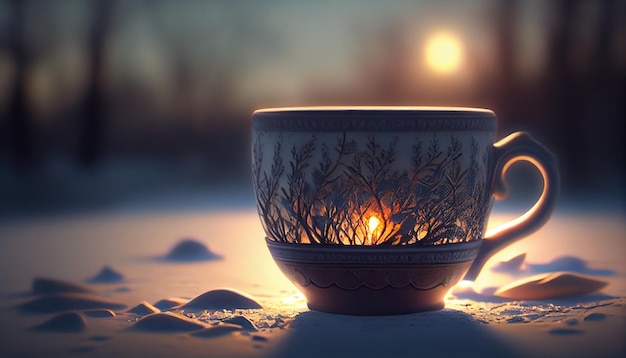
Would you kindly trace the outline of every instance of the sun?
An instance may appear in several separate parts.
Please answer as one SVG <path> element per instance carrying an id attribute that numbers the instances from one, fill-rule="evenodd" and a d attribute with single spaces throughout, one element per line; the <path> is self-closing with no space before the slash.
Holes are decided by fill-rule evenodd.
<path id="1" fill-rule="evenodd" d="M 453 35 L 446 33 L 437 33 L 432 35 L 427 39 L 425 47 L 425 56 L 426 64 L 434 71 L 441 74 L 450 74 L 459 70 L 462 60 L 463 54 L 461 43 L 458 38 Z"/>

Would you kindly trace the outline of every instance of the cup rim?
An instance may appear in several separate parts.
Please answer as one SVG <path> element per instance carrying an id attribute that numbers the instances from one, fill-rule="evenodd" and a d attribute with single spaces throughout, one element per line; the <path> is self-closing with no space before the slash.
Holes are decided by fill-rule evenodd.
<path id="1" fill-rule="evenodd" d="M 271 107 L 258 109 L 253 112 L 253 115 L 266 114 L 294 113 L 311 114 L 319 113 L 327 115 L 334 113 L 343 113 L 348 112 L 367 113 L 374 114 L 378 113 L 382 114 L 386 113 L 401 114 L 417 114 L 422 113 L 430 115 L 437 114 L 449 114 L 447 115 L 467 113 L 468 114 L 484 114 L 494 116 L 496 115 L 491 109 L 477 107 L 437 106 L 300 106 L 293 107 Z"/>

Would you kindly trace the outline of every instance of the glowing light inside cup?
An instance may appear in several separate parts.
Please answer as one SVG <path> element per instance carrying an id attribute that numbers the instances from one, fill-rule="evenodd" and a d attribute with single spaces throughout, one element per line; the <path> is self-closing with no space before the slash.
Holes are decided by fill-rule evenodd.
<path id="1" fill-rule="evenodd" d="M 368 231 L 366 245 L 372 245 L 373 242 L 375 238 L 374 235 L 381 223 L 381 221 L 379 217 L 375 215 L 372 215 L 368 220 Z"/>

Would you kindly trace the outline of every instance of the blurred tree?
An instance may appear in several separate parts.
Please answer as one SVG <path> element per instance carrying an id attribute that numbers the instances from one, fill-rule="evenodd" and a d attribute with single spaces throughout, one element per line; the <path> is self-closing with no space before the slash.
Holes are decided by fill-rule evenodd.
<path id="1" fill-rule="evenodd" d="M 101 159 L 103 147 L 104 126 L 106 117 L 104 102 L 105 98 L 103 85 L 104 73 L 105 45 L 116 3 L 116 0 L 96 0 L 92 9 L 92 25 L 88 39 L 89 74 L 87 87 L 83 103 L 83 111 L 81 122 L 81 133 L 79 147 L 79 158 L 81 163 L 89 166 L 95 164 Z"/>
<path id="2" fill-rule="evenodd" d="M 518 50 L 519 42 L 517 38 L 519 8 L 517 0 L 499 0 L 495 5 L 495 9 L 493 16 L 495 23 L 493 34 L 495 35 L 495 52 L 497 59 L 497 67 L 492 75 L 495 80 L 493 87 L 489 96 L 495 105 L 494 107 L 499 117 L 505 123 L 518 120 L 520 115 L 519 113 L 521 98 L 520 84 L 517 64 Z M 511 128 L 504 128 L 505 132 L 510 132 Z"/>
<path id="3" fill-rule="evenodd" d="M 239 76 L 242 70 L 250 67 L 255 50 L 264 52 L 273 35 L 260 26 L 256 13 L 257 6 L 253 3 L 232 1 L 207 2 L 200 6 L 171 8 L 171 2 L 147 2 L 148 8 L 152 10 L 151 17 L 154 25 L 152 28 L 157 35 L 163 47 L 163 54 L 167 60 L 176 98 L 177 114 L 182 120 L 186 129 L 193 131 L 219 128 L 232 125 L 227 119 L 241 110 L 238 102 L 237 85 L 242 80 Z M 196 15 L 199 10 L 206 11 L 203 16 Z M 177 11 L 179 16 L 175 18 L 170 11 Z M 187 6 L 198 5 L 190 1 Z"/>
<path id="4" fill-rule="evenodd" d="M 13 161 L 17 168 L 21 170 L 27 170 L 34 164 L 33 131 L 33 126 L 31 117 L 28 108 L 26 89 L 26 72 L 31 59 L 26 44 L 25 37 L 26 15 L 27 0 L 10 0 L 13 12 L 8 29 L 9 34 L 8 39 L 8 52 L 13 58 L 14 66 L 14 73 L 10 99 L 7 112 L 8 120 L 8 141 Z"/>
<path id="5" fill-rule="evenodd" d="M 263 8 L 262 3 L 225 1 L 197 4 L 192 2 L 184 4 L 190 8 L 166 2 L 146 2 L 146 9 L 151 11 L 152 30 L 159 39 L 167 67 L 167 72 L 172 88 L 173 104 L 172 116 L 165 134 L 177 140 L 168 148 L 172 152 L 182 146 L 183 152 L 201 154 L 205 164 L 217 177 L 229 178 L 247 173 L 250 153 L 248 146 L 250 108 L 246 108 L 240 100 L 238 89 L 243 80 L 242 74 L 254 66 L 257 57 L 267 55 L 275 48 L 275 33 L 267 28 L 256 15 L 258 9 Z M 197 15 L 202 8 L 203 16 Z"/>
<path id="6" fill-rule="evenodd" d="M 612 0 L 600 1 L 591 3 L 593 11 L 582 11 L 580 0 L 560 0 L 553 3 L 552 14 L 553 21 L 549 39 L 544 79 L 539 91 L 544 94 L 544 106 L 548 115 L 542 128 L 556 144 L 561 154 L 560 158 L 564 175 L 573 190 L 588 188 L 589 183 L 614 186 L 613 180 L 623 180 L 623 165 L 620 169 L 615 163 L 623 162 L 623 136 L 624 108 L 623 95 L 624 75 L 620 74 L 611 55 L 611 36 L 617 33 L 614 20 L 618 2 Z M 591 50 L 586 52 L 586 56 L 579 58 L 576 50 L 581 46 L 588 46 L 578 35 L 583 18 L 596 15 L 600 15 L 591 22 L 597 24 L 590 29 L 592 36 Z"/>

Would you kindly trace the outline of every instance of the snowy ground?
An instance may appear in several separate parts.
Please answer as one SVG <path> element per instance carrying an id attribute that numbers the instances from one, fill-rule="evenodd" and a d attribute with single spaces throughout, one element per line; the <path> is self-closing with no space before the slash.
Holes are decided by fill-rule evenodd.
<path id="1" fill-rule="evenodd" d="M 541 231 L 504 250 L 490 262 L 472 288 L 481 294 L 472 295 L 459 288 L 449 296 L 443 311 L 384 317 L 355 317 L 308 311 L 304 298 L 275 266 L 264 244 L 261 226 L 252 207 L 240 209 L 215 210 L 128 210 L 112 213 L 5 219 L 0 222 L 0 320 L 0 356 L 212 356 L 410 356 L 510 356 L 617 357 L 626 355 L 626 265 L 622 255 L 626 250 L 626 225 L 621 212 L 559 211 Z M 235 329 L 229 333 L 207 337 L 198 337 L 189 332 L 150 332 L 129 330 L 138 317 L 118 309 L 116 317 L 86 317 L 86 328 L 76 333 L 66 333 L 56 329 L 44 331 L 32 329 L 59 313 L 31 313 L 18 310 L 15 306 L 34 299 L 31 285 L 35 277 L 47 277 L 83 285 L 93 291 L 95 295 L 119 302 L 130 308 L 142 301 L 152 303 L 171 297 L 189 299 L 211 290 L 226 287 L 246 292 L 264 306 L 262 310 L 224 310 L 197 314 L 192 318 L 208 326 L 234 316 L 245 316 L 257 330 Z M 599 273 L 596 278 L 610 283 L 603 291 L 591 295 L 539 301 L 502 300 L 488 295 L 491 290 L 541 269 L 559 268 L 557 259 L 564 256 L 579 259 L 565 268 L 587 274 Z M 190 237 L 205 244 L 224 259 L 192 262 L 171 262 L 162 258 L 178 241 Z M 518 272 L 496 272 L 492 270 L 499 262 L 507 260 L 526 252 L 526 267 Z M 107 264 L 124 277 L 114 283 L 88 283 Z M 506 221 L 511 214 L 498 212 L 492 221 Z"/>

